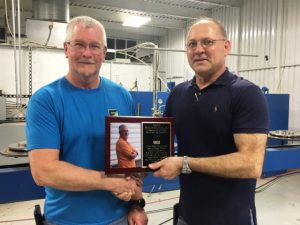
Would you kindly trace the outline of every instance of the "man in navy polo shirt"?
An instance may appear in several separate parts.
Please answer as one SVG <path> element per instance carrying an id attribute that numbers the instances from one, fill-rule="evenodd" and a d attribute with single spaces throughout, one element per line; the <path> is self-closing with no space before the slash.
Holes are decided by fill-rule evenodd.
<path id="1" fill-rule="evenodd" d="M 257 225 L 254 194 L 255 194 L 256 179 L 261 175 L 264 158 L 268 129 L 268 112 L 266 102 L 263 94 L 259 87 L 248 81 L 229 72 L 225 64 L 225 58 L 230 52 L 231 46 L 223 26 L 217 21 L 211 18 L 202 18 L 192 25 L 187 34 L 186 48 L 188 61 L 195 74 L 194 78 L 175 87 L 169 95 L 164 115 L 175 117 L 175 132 L 177 137 L 179 150 L 179 157 L 170 157 L 149 166 L 156 171 L 153 175 L 171 179 L 180 176 L 179 224 L 198 225 Z"/>

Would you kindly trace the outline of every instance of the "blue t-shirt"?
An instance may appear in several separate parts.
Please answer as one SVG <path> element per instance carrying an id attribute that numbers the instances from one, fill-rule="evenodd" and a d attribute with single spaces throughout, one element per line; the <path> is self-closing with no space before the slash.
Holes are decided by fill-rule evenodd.
<path id="1" fill-rule="evenodd" d="M 63 77 L 37 91 L 31 98 L 27 108 L 26 119 L 26 126 L 27 146 L 28 150 L 46 148 L 60 150 L 60 160 L 62 160 L 81 167 L 100 171 L 104 171 L 105 147 L 105 116 L 109 115 L 108 111 L 111 109 L 116 109 L 119 115 L 133 115 L 134 111 L 133 102 L 130 94 L 125 89 L 109 80 L 102 77 L 99 87 L 95 89 L 81 89 L 74 86 Z M 48 187 L 45 187 L 46 195 L 44 212 L 47 220 L 53 223 L 63 225 L 83 224 L 96 225 L 104 225 L 122 217 L 127 213 L 128 208 L 128 204 L 118 199 L 107 191 L 91 191 L 81 192 L 60 190 Z"/>
<path id="2" fill-rule="evenodd" d="M 227 69 L 216 81 L 204 89 L 200 90 L 196 84 L 194 79 L 180 84 L 173 89 L 168 98 L 164 115 L 174 117 L 175 125 L 175 133 L 177 138 L 179 155 L 184 155 L 192 157 L 210 157 L 228 154 L 237 151 L 234 141 L 234 133 L 268 133 L 268 112 L 265 98 L 259 87 L 248 81 L 231 73 Z M 180 214 L 186 220 L 189 225 L 198 225 L 199 223 L 207 225 L 248 225 L 252 217 L 255 222 L 255 211 L 254 196 L 256 181 L 255 179 L 229 179 L 196 172 L 186 175 L 180 175 Z"/>

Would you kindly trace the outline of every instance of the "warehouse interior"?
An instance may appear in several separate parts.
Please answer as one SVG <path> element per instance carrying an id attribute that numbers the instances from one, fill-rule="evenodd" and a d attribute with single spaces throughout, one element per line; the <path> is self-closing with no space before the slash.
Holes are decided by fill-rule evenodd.
<path id="1" fill-rule="evenodd" d="M 227 58 L 226 65 L 229 71 L 247 79 L 260 87 L 266 96 L 270 118 L 270 133 L 274 137 L 269 137 L 265 157 L 262 177 L 258 179 L 255 196 L 258 225 L 300 225 L 300 88 L 300 42 L 298 41 L 300 33 L 300 0 L 294 0 L 146 0 L 130 0 L 126 1 L 114 0 L 4 0 L 0 2 L 0 69 L 0 212 L 0 224 L 25 225 L 35 225 L 33 214 L 35 204 L 44 205 L 44 189 L 35 185 L 30 172 L 28 155 L 26 151 L 25 122 L 27 105 L 30 98 L 39 88 L 65 75 L 68 70 L 68 64 L 64 54 L 63 45 L 67 23 L 71 18 L 82 15 L 88 15 L 100 21 L 105 27 L 107 34 L 108 52 L 99 75 L 114 81 L 127 89 L 132 95 L 138 116 L 162 116 L 168 93 L 175 86 L 194 77 L 194 71 L 189 67 L 185 50 L 185 38 L 190 25 L 200 17 L 212 17 L 220 21 L 227 31 L 231 46 L 231 53 Z M 164 224 L 169 225 L 173 224 L 173 207 L 179 200 L 179 180 L 166 180 L 154 177 L 149 172 L 144 179 L 143 190 L 150 225 Z M 150 19 L 147 23 L 139 27 L 122 26 L 124 20 L 135 16 L 140 16 Z"/>

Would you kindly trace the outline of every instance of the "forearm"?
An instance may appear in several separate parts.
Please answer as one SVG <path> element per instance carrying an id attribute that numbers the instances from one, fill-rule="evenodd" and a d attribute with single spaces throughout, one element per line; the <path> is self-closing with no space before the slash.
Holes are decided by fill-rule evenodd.
<path id="1" fill-rule="evenodd" d="M 123 155 L 129 160 L 131 160 L 135 158 L 135 154 L 132 150 L 131 152 L 131 149 L 127 148 L 125 148 L 117 150 L 123 154 L 121 155 Z"/>
<path id="2" fill-rule="evenodd" d="M 49 163 L 42 163 L 45 165 L 35 165 L 31 170 L 37 184 L 43 186 L 47 186 L 59 189 L 73 191 L 78 191 L 101 190 L 110 190 L 111 186 L 107 180 L 106 176 L 101 172 L 87 169 L 79 167 L 63 161 L 56 160 Z"/>
<path id="3" fill-rule="evenodd" d="M 31 150 L 29 153 L 29 160 L 30 164 L 31 172 L 36 183 L 41 186 L 47 186 L 55 188 L 64 190 L 77 191 L 100 190 L 105 190 L 112 191 L 121 184 L 117 183 L 120 179 L 106 177 L 103 172 L 87 169 L 74 165 L 64 161 L 59 160 L 59 150 L 39 149 L 36 150 Z"/>
<path id="4" fill-rule="evenodd" d="M 198 158 L 189 158 L 189 165 L 192 170 L 218 176 L 232 178 L 256 178 L 260 177 L 262 170 L 264 159 L 265 150 L 267 138 L 267 134 L 234 134 L 234 138 L 237 149 L 237 152 L 232 153 L 214 157 Z"/>
<path id="5" fill-rule="evenodd" d="M 260 176 L 262 168 L 262 164 L 261 160 L 253 160 L 252 156 L 250 158 L 238 152 L 234 153 L 215 157 L 195 158 L 189 157 L 189 165 L 192 171 L 199 172 L 212 175 L 221 177 L 234 178 L 256 178 Z"/>

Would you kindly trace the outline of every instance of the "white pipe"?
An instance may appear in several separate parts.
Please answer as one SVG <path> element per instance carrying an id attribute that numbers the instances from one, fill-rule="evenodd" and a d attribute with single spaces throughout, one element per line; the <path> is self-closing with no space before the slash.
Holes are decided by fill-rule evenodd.
<path id="1" fill-rule="evenodd" d="M 272 67 L 263 67 L 257 68 L 243 69 L 238 70 L 238 72 L 247 72 L 261 70 L 266 70 L 275 69 L 278 67 L 274 66 L 270 66 Z"/>
<path id="2" fill-rule="evenodd" d="M 157 97 L 157 76 L 158 70 L 157 66 L 159 62 L 157 62 L 157 56 L 158 52 L 155 50 L 154 49 L 153 58 L 153 102 L 152 115 L 155 116 L 156 116 L 157 112 L 157 107 L 156 103 Z"/>
<path id="3" fill-rule="evenodd" d="M 22 90 L 22 77 L 21 73 L 22 69 L 22 60 L 21 43 L 21 27 L 20 10 L 21 12 L 20 5 L 20 0 L 17 0 L 18 9 L 17 7 L 18 13 L 18 44 L 19 50 L 18 48 L 19 54 L 19 61 L 18 65 L 19 65 L 18 69 L 19 81 L 19 91 L 20 95 L 19 97 L 20 103 L 17 107 L 19 111 L 20 112 L 21 112 L 22 102 L 21 96 Z"/>
<path id="4" fill-rule="evenodd" d="M 141 49 L 153 50 L 164 51 L 179 52 L 186 52 L 186 50 L 181 49 L 177 49 L 161 48 L 145 47 L 138 47 L 136 48 Z M 255 57 L 260 57 L 258 56 L 260 55 L 246 54 L 231 53 L 228 55 L 235 56 L 240 56 Z"/>
<path id="5" fill-rule="evenodd" d="M 271 66 L 269 67 L 262 67 L 258 68 L 242 69 L 237 71 L 240 72 L 248 72 L 260 70 L 265 70 L 276 69 L 277 71 L 278 67 L 276 66 Z M 284 65 L 279 66 L 279 68 L 295 67 L 296 67 L 300 66 L 300 64 L 298 63 L 294 64 Z"/>
<path id="6" fill-rule="evenodd" d="M 12 4 L 12 14 L 13 30 L 13 37 L 14 53 L 14 57 L 15 73 L 15 78 L 16 94 L 16 102 L 17 108 L 19 105 L 19 97 L 18 99 L 19 94 L 18 79 L 18 68 L 17 61 L 18 63 L 17 58 L 16 49 L 15 28 L 15 9 L 14 0 L 11 0 Z"/>
<path id="7" fill-rule="evenodd" d="M 280 68 L 292 67 L 296 67 L 300 66 L 300 64 L 298 63 L 295 64 L 283 65 L 280 66 Z"/>

